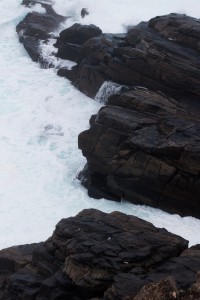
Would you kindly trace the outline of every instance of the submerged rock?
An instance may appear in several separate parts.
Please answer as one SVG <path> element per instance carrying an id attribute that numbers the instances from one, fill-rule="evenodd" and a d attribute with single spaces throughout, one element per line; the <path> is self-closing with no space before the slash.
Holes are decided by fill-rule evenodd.
<path id="1" fill-rule="evenodd" d="M 181 290 L 183 296 L 195 290 L 200 296 L 196 279 L 200 265 L 199 246 L 187 249 L 188 242 L 182 238 L 168 232 L 164 229 L 156 228 L 150 223 L 133 216 L 129 216 L 118 212 L 107 214 L 97 210 L 89 209 L 81 212 L 75 217 L 61 220 L 57 225 L 52 237 L 43 243 L 12 247 L 0 251 L 0 300 L 17 300 L 74 299 L 90 299 L 94 297 L 101 299 L 138 299 L 143 299 L 151 291 L 163 295 L 163 299 L 172 299 L 167 297 L 175 292 L 178 296 Z"/>

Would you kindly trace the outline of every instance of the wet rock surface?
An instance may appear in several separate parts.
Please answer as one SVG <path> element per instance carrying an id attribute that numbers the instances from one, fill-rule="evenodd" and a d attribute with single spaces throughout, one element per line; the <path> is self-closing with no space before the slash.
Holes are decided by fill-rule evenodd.
<path id="1" fill-rule="evenodd" d="M 62 31 L 61 32 L 59 37 L 55 45 L 58 49 L 57 53 L 57 57 L 64 59 L 72 60 L 74 61 L 78 61 L 81 49 L 81 46 L 87 41 L 92 38 L 102 35 L 102 33 L 101 29 L 94 25 L 83 25 L 76 23 L 70 27 Z"/>
<path id="2" fill-rule="evenodd" d="M 104 81 L 111 81 L 128 87 L 110 98 L 104 107 L 90 121 L 90 129 L 81 133 L 79 137 L 79 146 L 87 160 L 87 166 L 79 176 L 84 185 L 88 188 L 88 193 L 91 197 L 118 200 L 125 199 L 137 204 L 146 204 L 169 212 L 200 217 L 200 200 L 199 151 L 200 143 L 199 126 L 200 117 L 199 94 L 200 73 L 198 37 L 200 33 L 200 21 L 184 15 L 172 14 L 162 17 L 157 17 L 132 28 L 124 35 L 111 35 L 107 34 L 91 39 L 84 44 L 81 51 L 79 62 L 71 71 L 60 70 L 59 74 L 69 77 L 79 89 L 93 98 Z"/>
<path id="3" fill-rule="evenodd" d="M 173 295 L 177 295 L 177 299 L 187 299 L 178 296 L 185 297 L 187 293 L 199 295 L 198 282 L 198 271 L 200 267 L 200 254 L 199 245 L 187 250 L 187 241 L 162 229 L 158 229 L 151 224 L 136 217 L 130 216 L 117 212 L 107 214 L 97 210 L 92 209 L 83 211 L 75 217 L 61 220 L 57 225 L 52 237 L 43 243 L 12 247 L 0 251 L 0 299 L 4 300 L 19 299 L 35 299 L 39 300 L 50 299 L 113 299 L 160 299 L 158 298 L 145 298 L 144 295 L 153 294 L 163 295 L 163 299 L 173 299 Z"/>
<path id="4" fill-rule="evenodd" d="M 16 29 L 19 36 L 19 39 L 34 62 L 40 61 L 41 64 L 43 64 L 41 53 L 40 44 L 46 42 L 49 38 L 53 37 L 53 31 L 59 28 L 60 24 L 66 20 L 66 17 L 59 15 L 53 10 L 52 6 L 52 2 L 50 0 L 46 1 L 25 0 L 21 3 L 28 7 L 34 6 L 36 4 L 40 4 L 45 11 L 44 13 L 32 12 L 27 14 L 23 21 L 22 21 L 17 25 Z"/>
<path id="5" fill-rule="evenodd" d="M 144 204 L 182 215 L 192 215 L 200 218 L 200 166 L 199 162 L 200 144 L 200 110 L 199 103 L 194 101 L 192 107 L 189 101 L 178 101 L 161 93 L 156 93 L 146 89 L 133 88 L 126 92 L 111 96 L 108 101 L 107 105 L 101 108 L 97 115 L 92 117 L 90 122 L 91 128 L 79 134 L 79 146 L 87 160 L 87 167 L 79 176 L 88 190 L 88 194 L 96 198 L 101 198 L 109 195 L 108 199 L 119 200 L 124 198 L 134 203 Z"/>
<path id="6" fill-rule="evenodd" d="M 60 74 L 69 78 L 77 88 L 88 95 L 94 97 L 99 89 L 103 81 L 108 80 L 124 85 L 133 86 L 131 85 L 144 86 L 155 91 L 162 91 L 176 98 L 189 96 L 193 98 L 199 96 L 200 69 L 199 56 L 198 45 L 198 36 L 200 33 L 200 21 L 184 15 L 175 14 L 171 14 L 166 16 L 152 19 L 148 22 L 142 22 L 138 25 L 129 29 L 127 34 L 104 34 L 98 37 L 91 39 L 84 44 L 81 50 L 78 64 L 70 72 L 64 69 L 59 71 Z M 196 42 L 192 42 L 194 38 Z"/>

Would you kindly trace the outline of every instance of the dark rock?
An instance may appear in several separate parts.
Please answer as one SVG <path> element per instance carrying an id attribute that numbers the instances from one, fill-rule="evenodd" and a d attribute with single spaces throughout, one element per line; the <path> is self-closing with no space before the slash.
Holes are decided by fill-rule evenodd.
<path id="1" fill-rule="evenodd" d="M 76 23 L 70 27 L 64 30 L 60 33 L 60 39 L 65 43 L 69 43 L 73 44 L 82 45 L 88 40 L 91 38 L 100 36 L 102 33 L 101 29 L 98 27 L 94 25 L 83 25 Z"/>
<path id="2" fill-rule="evenodd" d="M 72 218 L 60 222 L 56 229 L 55 234 L 61 236 L 61 230 L 68 223 L 67 227 L 72 229 L 66 232 L 63 237 L 71 237 L 65 252 L 71 254 L 65 261 L 65 272 L 80 288 L 91 293 L 96 290 L 103 291 L 111 282 L 115 274 L 119 272 L 134 272 L 134 268 L 140 266 L 143 272 L 145 272 L 159 264 L 170 256 L 176 256 L 182 251 L 185 246 L 184 241 L 177 240 L 176 236 L 169 236 L 165 230 L 157 230 L 151 224 L 134 217 L 127 216 L 117 212 L 109 215 L 93 210 L 87 210 L 77 216 L 78 220 L 78 225 L 76 219 Z M 84 235 L 85 242 L 81 244 L 79 240 Z M 159 249 L 155 250 L 154 245 L 158 245 Z M 145 232 L 149 235 L 144 237 Z"/>
<path id="3" fill-rule="evenodd" d="M 89 15 L 89 12 L 87 8 L 82 8 L 81 13 L 81 17 L 83 18 L 88 15 Z"/>
<path id="4" fill-rule="evenodd" d="M 158 282 L 154 283 L 144 286 L 137 296 L 133 298 L 131 297 L 127 298 L 130 300 L 132 299 L 137 300 L 161 300 L 159 299 L 166 300 L 171 300 L 178 299 L 179 295 L 179 293 L 176 287 L 176 284 L 173 278 L 169 277 Z"/>
<path id="5" fill-rule="evenodd" d="M 56 56 L 60 58 L 69 60 L 74 61 L 76 62 L 80 53 L 80 45 L 73 44 L 67 43 L 63 43 L 60 39 L 59 43 L 58 50 L 56 54 Z M 58 45 L 58 41 L 57 44 L 55 45 Z"/>
<path id="6" fill-rule="evenodd" d="M 145 204 L 165 210 L 169 212 L 200 217 L 200 163 L 199 151 L 200 143 L 200 107 L 198 101 L 193 101 L 193 105 L 184 99 L 180 102 L 160 93 L 155 93 L 148 90 L 136 88 L 109 98 L 107 106 L 101 108 L 97 116 L 93 117 L 90 129 L 83 132 L 79 135 L 79 147 L 87 158 L 88 170 L 85 175 L 88 189 L 106 190 L 114 198 L 123 198 L 137 204 Z M 98 178 L 97 183 L 94 178 Z"/>
<path id="7" fill-rule="evenodd" d="M 142 279 L 134 274 L 128 273 L 119 273 L 118 275 L 114 277 L 113 283 L 111 287 L 107 289 L 107 290 L 104 295 L 106 300 L 117 300 L 128 299 L 128 297 L 132 297 L 133 300 L 135 296 L 136 296 L 145 285 L 149 283 L 147 279 Z"/>
<path id="8" fill-rule="evenodd" d="M 66 75 L 73 83 L 78 88 L 89 96 L 94 97 L 100 86 L 99 81 L 95 79 L 99 77 L 124 85 L 133 86 L 133 85 L 144 86 L 155 91 L 162 91 L 174 97 L 186 97 L 187 95 L 193 98 L 199 96 L 200 69 L 199 54 L 196 50 L 198 46 L 194 46 L 190 40 L 193 39 L 193 33 L 198 44 L 198 35 L 200 35 L 200 24 L 198 20 L 189 17 L 176 14 L 172 14 L 162 17 L 158 17 L 151 20 L 147 23 L 143 22 L 136 26 L 130 29 L 126 35 L 106 34 L 98 38 L 94 38 L 86 43 L 82 47 L 78 65 L 73 68 L 70 75 Z M 176 35 L 176 38 L 172 41 L 170 37 Z M 89 88 L 92 84 L 93 89 Z M 165 23 L 167 27 L 165 31 Z"/>
<path id="9" fill-rule="evenodd" d="M 200 267 L 200 255 L 192 256 L 183 251 L 187 249 L 187 241 L 162 229 L 156 228 L 152 224 L 135 217 L 116 212 L 108 214 L 92 209 L 83 211 L 76 216 L 62 220 L 57 224 L 56 229 L 52 236 L 44 243 L 13 247 L 0 251 L 0 258 L 1 265 L 0 274 L 0 300 L 46 300 L 52 299 L 56 300 L 67 299 L 76 300 L 96 298 L 97 299 L 121 299 L 125 297 L 137 295 L 145 284 L 161 280 L 163 276 L 167 277 L 170 270 L 178 288 L 192 288 L 197 271 Z M 186 255 L 180 256 L 183 252 Z M 197 246 L 195 251 L 199 251 Z"/>
<path id="10" fill-rule="evenodd" d="M 195 19 L 182 14 L 170 14 L 170 16 L 159 16 L 154 18 L 150 20 L 149 25 L 152 28 L 158 31 L 164 37 L 177 42 L 188 47 L 193 48 L 198 51 L 200 50 L 200 41 L 199 43 L 200 35 L 200 21 L 199 19 Z"/>
<path id="11" fill-rule="evenodd" d="M 38 61 L 42 64 L 44 63 L 43 59 L 41 55 L 40 45 L 42 42 L 46 42 L 49 38 L 53 36 L 52 33 L 54 31 L 60 26 L 60 24 L 66 20 L 66 17 L 56 14 L 52 7 L 48 2 L 52 1 L 42 1 L 24 0 L 22 4 L 27 6 L 32 5 L 38 3 L 47 11 L 43 14 L 34 12 L 27 14 L 23 21 L 22 21 L 17 25 L 16 29 L 19 36 L 19 40 L 24 46 L 26 50 L 29 54 L 33 61 Z"/>
<path id="12" fill-rule="evenodd" d="M 62 31 L 55 45 L 58 49 L 57 56 L 63 59 L 67 59 L 75 61 L 78 61 L 80 53 L 81 47 L 86 41 L 94 37 L 99 37 L 102 33 L 102 32 L 97 26 L 93 25 L 83 25 L 76 23 L 70 27 Z"/>
<path id="13" fill-rule="evenodd" d="M 40 244 L 32 244 L 28 245 L 16 246 L 11 248 L 5 249 L 0 251 L 0 272 L 15 272 L 22 268 L 31 262 L 32 256 L 32 254 L 35 249 Z"/>

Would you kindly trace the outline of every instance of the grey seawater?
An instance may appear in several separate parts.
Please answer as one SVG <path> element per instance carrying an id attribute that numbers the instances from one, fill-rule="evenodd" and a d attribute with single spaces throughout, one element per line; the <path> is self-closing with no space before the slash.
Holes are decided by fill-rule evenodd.
<path id="1" fill-rule="evenodd" d="M 91 100 L 78 91 L 65 79 L 58 77 L 54 69 L 41 69 L 38 64 L 32 62 L 23 47 L 19 42 L 15 29 L 16 24 L 24 17 L 28 10 L 20 6 L 21 1 L 1 0 L 0 6 L 0 140 L 0 248 L 6 247 L 17 244 L 36 242 L 46 239 L 51 235 L 56 223 L 62 218 L 74 215 L 83 209 L 93 207 L 108 212 L 116 210 L 135 215 L 147 220 L 159 227 L 163 227 L 190 240 L 191 245 L 199 242 L 200 221 L 191 217 L 185 218 L 175 215 L 170 215 L 159 210 L 147 207 L 136 206 L 126 202 L 116 203 L 103 199 L 98 201 L 88 197 L 87 192 L 76 178 L 77 173 L 84 167 L 85 160 L 77 147 L 77 135 L 89 126 L 88 121 L 91 115 L 99 110 L 101 103 Z M 37 11 L 41 10 L 40 6 L 36 6 Z"/>

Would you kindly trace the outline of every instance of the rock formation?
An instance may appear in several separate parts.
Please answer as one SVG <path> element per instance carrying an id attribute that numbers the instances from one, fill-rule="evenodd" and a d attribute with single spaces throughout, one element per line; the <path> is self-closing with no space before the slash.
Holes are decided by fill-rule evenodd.
<path id="1" fill-rule="evenodd" d="M 57 300 L 68 299 L 78 300 L 87 299 L 124 300 L 133 299 L 137 300 L 176 299 L 199 299 L 200 295 L 198 270 L 200 269 L 200 246 L 195 246 L 187 250 L 187 241 L 162 229 L 158 229 L 151 224 L 136 217 L 130 216 L 117 212 L 106 214 L 97 210 L 92 209 L 83 211 L 75 217 L 61 220 L 57 225 L 52 237 L 43 243 L 12 247 L 0 251 L 0 300 L 43 300 L 48 299 Z M 191 294 L 193 298 L 184 298 Z M 162 298 L 157 297 L 162 294 Z"/>
<path id="2" fill-rule="evenodd" d="M 134 203 L 145 204 L 175 213 L 200 217 L 200 179 L 199 175 L 200 167 L 200 118 L 200 104 L 191 106 L 187 101 L 177 101 L 160 93 L 151 92 L 150 90 L 134 88 L 120 94 L 111 96 L 108 101 L 107 105 L 100 110 L 97 115 L 92 117 L 90 122 L 91 128 L 79 134 L 79 146 L 87 160 L 87 168 L 80 175 L 84 184 L 88 189 L 90 196 L 98 198 L 102 197 L 119 200 L 123 198 Z"/>
<path id="3" fill-rule="evenodd" d="M 144 204 L 160 208 L 169 212 L 200 217 L 200 106 L 199 102 L 200 90 L 200 72 L 199 51 L 200 21 L 185 15 L 171 14 L 166 16 L 157 17 L 129 29 L 127 34 L 102 34 L 101 30 L 94 25 L 85 25 L 75 24 L 61 32 L 55 45 L 58 49 L 57 57 L 76 61 L 77 65 L 70 70 L 66 68 L 60 68 L 57 73 L 71 80 L 73 84 L 83 92 L 91 97 L 95 97 L 99 89 L 105 81 L 114 82 L 123 86 L 122 91 L 115 95 L 111 96 L 106 104 L 96 116 L 92 116 L 89 130 L 82 132 L 79 136 L 79 146 L 87 160 L 87 165 L 79 177 L 88 190 L 90 196 L 96 198 L 105 198 L 119 201 L 123 198 L 137 204 Z M 17 26 L 17 30 L 20 34 L 20 39 L 34 60 L 40 60 L 40 52 L 38 45 L 48 39 L 50 33 L 63 21 L 64 17 L 56 15 L 50 4 L 40 3 L 46 10 L 45 14 L 32 13 L 27 15 L 25 19 Z M 23 3 L 27 5 L 31 2 L 27 0 Z"/>
<path id="4" fill-rule="evenodd" d="M 86 187 L 90 196 L 96 198 L 105 198 L 119 201 L 123 198 L 137 204 L 144 204 L 160 208 L 169 212 L 200 217 L 200 167 L 199 163 L 200 143 L 200 111 L 199 96 L 200 74 L 199 49 L 200 21 L 184 15 L 171 14 L 166 16 L 153 18 L 148 22 L 143 22 L 129 30 L 127 34 L 121 35 L 104 34 L 90 39 L 83 44 L 76 59 L 78 63 L 72 70 L 60 69 L 57 74 L 68 77 L 78 89 L 90 96 L 94 97 L 104 82 L 109 81 L 123 85 L 122 91 L 110 97 L 104 107 L 90 121 L 90 129 L 81 133 L 79 137 L 79 146 L 87 160 L 87 166 L 79 176 Z"/>
<path id="5" fill-rule="evenodd" d="M 184 15 L 172 14 L 166 16 L 154 18 L 148 22 L 143 22 L 129 30 L 127 34 L 104 34 L 99 37 L 88 40 L 83 46 L 79 58 L 79 63 L 70 71 L 64 69 L 59 71 L 60 74 L 71 79 L 75 86 L 88 95 L 94 97 L 104 81 L 109 80 L 123 85 L 134 86 L 132 85 L 143 86 L 152 90 L 164 92 L 178 98 L 188 96 L 192 98 L 198 98 L 199 94 L 199 89 L 200 73 L 199 52 L 197 43 L 200 32 L 200 21 Z M 165 23 L 166 27 L 164 32 Z"/>
<path id="6" fill-rule="evenodd" d="M 102 33 L 101 29 L 94 25 L 81 25 L 77 23 L 76 23 L 71 26 L 71 27 L 66 29 L 62 31 L 54 46 L 58 48 L 57 57 L 70 60 L 77 61 L 79 58 L 82 45 L 87 41 L 92 38 L 97 37 L 102 35 Z"/>
<path id="7" fill-rule="evenodd" d="M 19 23 L 16 28 L 20 41 L 24 46 L 26 50 L 29 54 L 33 61 L 39 61 L 42 65 L 44 62 L 41 56 L 41 52 L 40 47 L 41 43 L 47 42 L 48 39 L 52 37 L 52 32 L 59 28 L 60 24 L 66 20 L 66 17 L 56 14 L 51 5 L 51 0 L 47 1 L 25 0 L 21 3 L 26 6 L 30 6 L 36 4 L 40 4 L 44 8 L 46 12 L 44 14 L 35 12 L 28 13 L 24 19 L 24 20 Z"/>
<path id="8" fill-rule="evenodd" d="M 129 29 L 128 34 L 102 34 L 101 30 L 93 25 L 83 26 L 76 24 L 60 33 L 56 45 L 58 49 L 57 56 L 76 61 L 77 65 L 70 70 L 62 68 L 57 74 L 68 77 L 76 87 L 93 98 L 105 81 L 111 81 L 124 86 L 115 94 L 110 96 L 105 106 L 90 119 L 90 129 L 79 134 L 79 145 L 87 159 L 87 165 L 80 175 L 82 183 L 87 187 L 90 196 L 98 198 L 103 197 L 120 201 L 123 197 L 135 203 L 146 204 L 184 215 L 200 216 L 200 172 L 199 156 L 200 126 L 199 82 L 200 80 L 199 47 L 200 24 L 198 20 L 182 15 L 173 14 L 166 16 L 158 17 Z M 200 245 L 187 249 L 188 242 L 181 238 L 140 219 L 117 212 L 107 214 L 92 209 L 82 211 L 77 216 L 62 220 L 57 224 L 55 232 L 46 242 L 13 247 L 0 251 L 0 300 L 83 300 L 87 299 L 100 300 L 179 300 L 200 300 Z M 20 39 L 33 60 L 42 63 L 39 45 L 52 36 L 51 32 L 56 29 L 65 18 L 56 14 L 46 0 L 41 2 L 46 14 L 30 13 L 17 27 Z M 23 4 L 28 5 L 39 1 L 24 0 Z"/>

